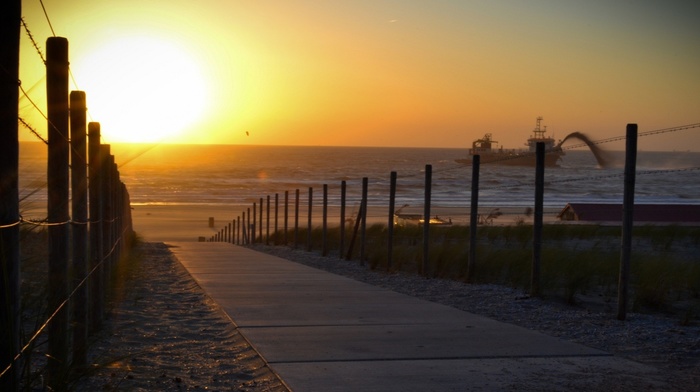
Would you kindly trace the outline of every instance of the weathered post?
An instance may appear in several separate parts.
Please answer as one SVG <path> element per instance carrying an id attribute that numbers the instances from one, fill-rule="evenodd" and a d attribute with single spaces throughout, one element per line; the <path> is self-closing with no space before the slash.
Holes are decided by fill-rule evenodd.
<path id="1" fill-rule="evenodd" d="M 250 208 L 247 208 L 247 220 L 246 229 L 247 235 L 246 240 L 247 238 L 246 244 L 252 244 L 254 241 L 254 232 L 253 227 L 251 224 L 251 213 Z"/>
<path id="2" fill-rule="evenodd" d="M 339 242 L 339 258 L 342 259 L 344 255 L 345 231 L 345 227 L 346 223 L 345 220 L 346 198 L 346 191 L 347 185 L 345 180 L 341 180 L 341 189 L 340 212 L 340 219 Z"/>
<path id="3" fill-rule="evenodd" d="M 260 207 L 259 214 L 259 231 L 258 242 L 262 243 L 263 237 L 263 200 L 262 196 L 259 200 L 259 209 Z"/>
<path id="4" fill-rule="evenodd" d="M 72 203 L 73 226 L 72 224 L 73 250 L 72 254 L 74 287 L 81 285 L 77 289 L 73 302 L 73 363 L 78 366 L 84 366 L 87 361 L 87 353 L 86 348 L 88 335 L 87 322 L 88 307 L 87 282 L 81 282 L 86 278 L 88 270 L 88 225 L 87 163 L 86 128 L 86 100 L 85 93 L 81 91 L 71 91 L 70 96 L 71 173 Z"/>
<path id="5" fill-rule="evenodd" d="M 309 186 L 308 193 L 308 208 L 307 237 L 307 250 L 309 253 L 312 249 L 312 220 L 313 198 L 313 188 Z"/>
<path id="6" fill-rule="evenodd" d="M 300 190 L 296 188 L 295 193 L 295 206 L 294 229 L 294 246 L 295 250 L 298 247 L 299 243 L 299 216 Z"/>
<path id="7" fill-rule="evenodd" d="M 243 232 L 242 241 L 243 245 L 247 245 L 248 244 L 249 224 L 246 219 L 246 214 L 245 209 L 242 213 L 242 218 Z"/>
<path id="8" fill-rule="evenodd" d="M 479 185 L 480 163 L 480 155 L 474 155 L 472 161 L 472 171 L 471 194 L 470 223 L 470 238 L 469 257 L 467 267 L 467 282 L 473 283 L 475 280 L 476 254 L 477 242 L 477 226 Z"/>
<path id="9" fill-rule="evenodd" d="M 425 165 L 425 183 L 424 206 L 423 244 L 423 258 L 421 268 L 422 269 L 421 273 L 426 277 L 429 273 L 429 254 L 430 216 L 431 202 L 432 170 L 432 165 Z"/>
<path id="10" fill-rule="evenodd" d="M 270 204 L 271 200 L 270 195 L 267 195 L 266 212 L 266 232 L 265 241 L 266 245 L 269 245 L 270 231 Z"/>
<path id="11" fill-rule="evenodd" d="M 322 256 L 327 256 L 328 252 L 327 245 L 327 226 L 328 204 L 328 185 L 323 183 L 323 198 L 322 221 Z"/>
<path id="12" fill-rule="evenodd" d="M 69 212 L 69 101 L 68 87 L 69 81 L 68 54 L 68 40 L 61 37 L 49 37 L 47 41 L 46 79 L 47 91 L 48 139 L 49 143 L 48 154 L 48 204 L 49 242 L 48 277 L 49 281 L 48 300 L 48 308 L 50 313 L 58 309 L 68 296 L 69 224 L 70 217 Z M 47 380 L 50 388 L 59 390 L 63 382 L 62 377 L 65 373 L 69 362 L 68 335 L 68 309 L 64 307 L 54 317 L 48 327 Z"/>
<path id="13" fill-rule="evenodd" d="M 617 320 L 625 320 L 627 310 L 631 256 L 631 249 L 633 222 L 635 183 L 636 179 L 636 166 L 638 129 L 637 124 L 628 124 L 626 130 L 626 155 L 624 177 L 623 206 L 622 217 L 622 240 L 619 278 L 618 289 L 618 303 Z"/>
<path id="14" fill-rule="evenodd" d="M 535 296 L 541 295 L 540 284 L 540 276 L 542 236 L 543 220 L 543 206 L 544 182 L 545 147 L 543 142 L 537 142 L 536 147 L 536 165 L 535 188 L 535 201 L 534 212 L 533 235 L 533 252 L 530 295 Z"/>
<path id="15" fill-rule="evenodd" d="M 275 213 L 274 218 L 274 242 L 273 240 L 274 245 L 278 245 L 279 241 L 278 223 L 279 203 L 279 194 L 275 192 L 275 198 L 274 209 Z"/>
<path id="16" fill-rule="evenodd" d="M 397 171 L 392 171 L 390 174 L 390 183 L 389 204 L 387 241 L 387 270 L 392 270 L 393 254 L 393 243 L 394 225 L 395 203 L 397 176 Z"/>
<path id="17" fill-rule="evenodd" d="M 361 226 L 360 230 L 361 234 L 360 255 L 360 262 L 363 266 L 366 258 L 366 223 L 368 203 L 367 201 L 368 187 L 368 178 L 363 176 L 362 183 L 362 190 L 361 209 L 360 207 L 361 215 Z"/>
<path id="18" fill-rule="evenodd" d="M 253 203 L 252 223 L 251 232 L 251 244 L 254 244 L 256 241 L 256 235 L 255 237 L 256 231 L 256 220 L 257 216 L 256 207 L 256 203 Z"/>
<path id="19" fill-rule="evenodd" d="M 284 234 L 283 238 L 284 242 L 284 246 L 288 244 L 288 211 L 289 195 L 289 191 L 285 191 L 284 202 Z"/>
<path id="20" fill-rule="evenodd" d="M 236 229 L 237 227 L 236 234 L 236 244 L 239 245 L 241 244 L 241 239 L 242 235 L 241 230 L 241 217 L 239 216 L 237 216 L 236 221 Z"/>
<path id="21" fill-rule="evenodd" d="M 0 49 L 0 69 L 4 70 L 0 81 L 0 144 L 0 262 L 2 266 L 0 270 L 0 391 L 19 391 L 19 365 L 13 361 L 19 352 L 20 338 L 20 296 L 19 193 L 18 179 L 19 167 L 18 116 L 19 44 L 20 38 L 21 0 L 11 0 L 0 3 Z"/>

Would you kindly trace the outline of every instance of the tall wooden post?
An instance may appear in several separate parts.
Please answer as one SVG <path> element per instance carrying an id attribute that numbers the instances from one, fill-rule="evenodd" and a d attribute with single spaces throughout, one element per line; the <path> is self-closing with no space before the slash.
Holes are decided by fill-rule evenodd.
<path id="1" fill-rule="evenodd" d="M 279 194 L 275 192 L 274 212 L 275 210 L 274 221 L 274 242 L 273 240 L 274 245 L 278 245 L 279 241 L 278 223 L 279 205 Z"/>
<path id="2" fill-rule="evenodd" d="M 288 211 L 289 195 L 289 191 L 285 191 L 284 202 L 284 234 L 283 238 L 284 242 L 284 246 L 288 244 Z"/>
<path id="3" fill-rule="evenodd" d="M 638 129 L 637 124 L 628 124 L 626 130 L 626 156 L 624 176 L 623 208 L 622 215 L 622 237 L 620 267 L 618 289 L 618 303 L 617 320 L 626 320 L 629 285 L 629 281 L 631 258 L 631 249 L 633 222 L 635 183 L 636 179 L 636 166 Z"/>
<path id="4" fill-rule="evenodd" d="M 270 195 L 267 195 L 266 214 L 266 239 L 265 241 L 266 245 L 269 245 L 270 233 L 270 210 L 271 204 L 270 206 L 271 200 Z"/>
<path id="5" fill-rule="evenodd" d="M 256 241 L 256 222 L 257 216 L 256 203 L 253 203 L 253 210 L 252 217 L 253 221 L 251 229 L 251 244 L 254 244 Z"/>
<path id="6" fill-rule="evenodd" d="M 81 91 L 71 91 L 70 96 L 71 172 L 72 206 L 73 223 L 72 230 L 73 241 L 72 242 L 73 250 L 72 254 L 74 287 L 86 278 L 88 270 L 88 203 L 87 170 L 86 121 L 86 100 L 85 93 Z M 76 291 L 73 303 L 73 363 L 78 366 L 86 365 L 87 360 L 87 353 L 86 349 L 88 333 L 87 322 L 88 307 L 87 282 L 85 282 Z"/>
<path id="7" fill-rule="evenodd" d="M 475 280 L 476 254 L 477 242 L 477 226 L 479 185 L 480 163 L 480 155 L 474 155 L 472 161 L 472 171 L 471 194 L 470 223 L 470 238 L 469 257 L 467 267 L 467 282 L 473 283 Z"/>
<path id="8" fill-rule="evenodd" d="M 361 240 L 360 249 L 360 264 L 363 266 L 366 258 L 366 226 L 368 202 L 368 178 L 363 176 L 362 183 L 362 195 L 360 211 L 361 213 L 361 219 L 360 236 Z"/>
<path id="9" fill-rule="evenodd" d="M 389 204 L 387 241 L 387 270 L 391 270 L 393 262 L 393 245 L 394 225 L 395 203 L 397 176 L 397 171 L 392 171 L 390 174 L 390 183 Z"/>
<path id="10" fill-rule="evenodd" d="M 48 139 L 49 143 L 48 160 L 48 200 L 49 244 L 48 275 L 49 279 L 48 306 L 49 312 L 55 311 L 68 296 L 69 224 L 70 217 L 69 212 L 69 118 L 68 87 L 69 83 L 68 40 L 61 37 L 50 37 L 47 41 L 46 79 L 47 91 Z M 61 378 L 65 373 L 69 362 L 68 337 L 68 320 L 67 309 L 65 307 L 55 315 L 48 327 L 48 359 L 47 366 L 48 386 L 57 390 L 63 382 Z"/>
<path id="11" fill-rule="evenodd" d="M 300 190 L 296 188 L 295 193 L 295 205 L 294 228 L 294 246 L 295 250 L 298 246 L 299 242 L 299 214 Z"/>
<path id="12" fill-rule="evenodd" d="M 538 296 L 541 294 L 540 285 L 540 275 L 542 238 L 543 218 L 544 173 L 545 159 L 545 147 L 543 142 L 537 142 L 536 147 L 536 166 L 535 189 L 534 224 L 533 225 L 533 253 L 531 277 L 531 285 L 530 294 L 533 296 Z"/>
<path id="13" fill-rule="evenodd" d="M 90 221 L 89 230 L 90 245 L 89 250 L 89 269 L 94 271 L 89 281 L 90 314 L 90 333 L 96 332 L 99 328 L 104 315 L 104 298 L 101 268 L 99 268 L 104 253 L 103 249 L 102 220 L 103 204 L 100 166 L 102 161 L 100 143 L 100 124 L 96 122 L 89 122 L 88 127 L 88 155 L 89 165 L 88 169 L 89 181 L 88 189 L 89 199 L 89 217 Z"/>
<path id="14" fill-rule="evenodd" d="M 19 367 L 13 360 L 19 352 L 20 336 L 20 263 L 19 236 L 19 198 L 18 175 L 19 171 L 18 112 L 19 51 L 21 8 L 21 0 L 11 0 L 0 3 L 0 67 L 2 74 L 0 81 L 0 143 L 0 375 L 0 391 L 18 391 Z"/>
<path id="15" fill-rule="evenodd" d="M 346 191 L 347 185 L 345 180 L 341 180 L 341 189 L 340 212 L 340 219 L 339 242 L 339 258 L 342 259 L 345 255 L 344 251 L 345 237 L 345 227 L 346 223 L 345 220 L 346 198 Z"/>
<path id="16" fill-rule="evenodd" d="M 308 211 L 307 234 L 307 250 L 309 253 L 312 249 L 312 221 L 313 199 L 313 188 L 309 186 L 308 193 Z"/>
<path id="17" fill-rule="evenodd" d="M 322 256 L 327 256 L 328 252 L 327 241 L 327 228 L 328 206 L 328 185 L 323 183 L 323 198 L 322 221 Z"/>
<path id="18" fill-rule="evenodd" d="M 430 219 L 432 184 L 432 165 L 425 165 L 425 183 L 424 206 L 423 244 L 423 258 L 421 267 L 423 275 L 427 276 L 429 272 L 429 249 Z"/>
<path id="19" fill-rule="evenodd" d="M 260 207 L 259 216 L 259 233 L 258 242 L 262 243 L 263 235 L 263 200 L 262 196 L 259 200 L 259 209 Z"/>
<path id="20" fill-rule="evenodd" d="M 101 172 L 100 177 L 102 204 L 101 203 L 102 245 L 103 253 L 101 259 L 102 264 L 99 268 L 99 273 L 101 280 L 100 284 L 103 288 L 103 295 L 107 297 L 110 279 L 110 273 L 112 244 L 112 227 L 111 222 L 112 218 L 111 209 L 111 165 L 110 161 L 111 151 L 111 146 L 108 144 L 100 144 L 100 154 L 101 162 L 99 166 Z"/>

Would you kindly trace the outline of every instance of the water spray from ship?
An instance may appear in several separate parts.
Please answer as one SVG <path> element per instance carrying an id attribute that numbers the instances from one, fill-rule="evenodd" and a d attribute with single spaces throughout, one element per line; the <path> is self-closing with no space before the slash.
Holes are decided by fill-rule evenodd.
<path id="1" fill-rule="evenodd" d="M 608 167 L 611 163 L 609 159 L 605 157 L 604 152 L 601 148 L 590 140 L 588 136 L 580 132 L 573 132 L 568 135 L 556 145 L 555 149 L 561 150 L 563 143 L 570 139 L 577 139 L 583 142 L 590 149 L 594 156 L 599 166 L 602 168 Z"/>

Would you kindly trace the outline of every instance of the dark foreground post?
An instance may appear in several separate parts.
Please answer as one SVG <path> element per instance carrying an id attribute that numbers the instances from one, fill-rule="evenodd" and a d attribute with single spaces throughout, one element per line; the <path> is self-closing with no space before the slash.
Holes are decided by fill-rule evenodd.
<path id="1" fill-rule="evenodd" d="M 300 190 L 296 188 L 295 193 L 295 206 L 294 229 L 294 246 L 295 250 L 298 247 L 299 243 L 299 214 Z"/>
<path id="2" fill-rule="evenodd" d="M 261 243 L 263 242 L 263 200 L 262 196 L 259 200 L 259 209 L 260 207 L 259 216 L 259 233 L 258 242 Z"/>
<path id="3" fill-rule="evenodd" d="M 90 122 L 88 126 L 88 159 L 89 183 L 88 187 L 89 201 L 89 238 L 90 242 L 89 249 L 89 270 L 94 270 L 89 280 L 90 316 L 90 334 L 97 331 L 104 317 L 103 303 L 104 299 L 101 270 L 99 266 L 102 260 L 103 251 L 102 216 L 102 199 L 101 172 L 100 165 L 102 161 L 100 143 L 100 123 Z"/>
<path id="4" fill-rule="evenodd" d="M 86 278 L 88 270 L 88 232 L 87 163 L 86 130 L 86 97 L 83 91 L 71 91 L 70 96 L 71 172 L 72 204 L 73 218 L 72 251 L 74 287 L 78 285 L 73 302 L 73 363 L 81 367 L 87 363 L 87 321 L 88 307 L 87 282 L 81 282 Z"/>
<path id="5" fill-rule="evenodd" d="M 545 157 L 544 142 L 538 142 L 536 145 L 536 165 L 535 188 L 535 201 L 534 212 L 533 235 L 533 253 L 531 279 L 531 285 L 530 294 L 533 296 L 540 296 L 540 277 L 541 255 L 543 216 L 544 173 Z"/>
<path id="6" fill-rule="evenodd" d="M 270 214 L 271 200 L 270 195 L 267 195 L 266 204 L 266 229 L 265 244 L 269 246 L 270 228 Z"/>
<path id="7" fill-rule="evenodd" d="M 284 202 L 284 235 L 283 237 L 284 245 L 288 245 L 288 215 L 289 191 L 285 191 Z"/>
<path id="8" fill-rule="evenodd" d="M 637 124 L 628 124 L 626 130 L 626 156 L 624 176 L 623 210 L 622 213 L 622 237 L 621 256 L 618 289 L 618 303 L 617 320 L 625 320 L 626 316 L 628 298 L 632 234 L 633 222 L 634 200 L 634 193 L 636 176 L 637 134 Z"/>
<path id="9" fill-rule="evenodd" d="M 394 225 L 395 203 L 396 188 L 397 178 L 397 172 L 393 170 L 390 174 L 390 186 L 389 205 L 388 222 L 387 229 L 388 227 L 387 240 L 387 270 L 391 270 L 392 266 L 393 258 L 393 241 Z"/>
<path id="10" fill-rule="evenodd" d="M 18 169 L 19 161 L 18 120 L 19 41 L 20 34 L 21 0 L 4 1 L 0 6 L 0 49 L 0 67 L 3 71 L 0 80 L 0 141 L 0 267 L 0 331 L 0 391 L 18 391 L 19 367 L 13 360 L 19 352 L 20 332 L 20 262 L 19 239 L 19 204 Z"/>
<path id="11" fill-rule="evenodd" d="M 429 260 L 429 245 L 430 223 L 431 196 L 432 172 L 432 165 L 425 165 L 425 188 L 424 211 L 423 241 L 423 259 L 421 268 L 421 272 L 424 276 L 428 276 Z"/>
<path id="12" fill-rule="evenodd" d="M 472 171 L 471 194 L 470 223 L 470 239 L 469 256 L 467 268 L 467 282 L 473 283 L 475 280 L 476 252 L 478 205 L 480 159 L 480 155 L 474 155 L 472 161 Z"/>
<path id="13" fill-rule="evenodd" d="M 251 244 L 254 244 L 256 241 L 256 222 L 257 216 L 256 203 L 253 203 L 252 221 L 251 232 Z"/>
<path id="14" fill-rule="evenodd" d="M 46 81 L 47 89 L 48 139 L 49 143 L 47 180 L 48 184 L 49 266 L 48 312 L 53 313 L 68 296 L 69 224 L 70 217 L 69 212 L 69 102 L 68 87 L 69 81 L 68 58 L 68 40 L 61 37 L 51 37 L 47 39 Z M 48 386 L 52 389 L 60 389 L 65 381 L 61 379 L 65 373 L 69 362 L 67 309 L 63 307 L 54 317 L 48 325 L 48 341 L 47 366 Z"/>
<path id="15" fill-rule="evenodd" d="M 279 205 L 279 194 L 275 192 L 275 198 L 274 209 L 275 213 L 274 218 L 274 245 L 278 245 L 279 241 L 278 225 Z"/>
<path id="16" fill-rule="evenodd" d="M 344 256 L 345 230 L 345 226 L 346 224 L 345 219 L 346 197 L 346 189 L 347 185 L 344 179 L 341 183 L 341 189 L 340 212 L 340 219 L 339 242 L 339 257 L 341 260 Z"/>
<path id="17" fill-rule="evenodd" d="M 328 185 L 323 183 L 323 198 L 322 221 L 322 256 L 328 256 L 327 241 L 327 226 L 328 204 Z"/>
<path id="18" fill-rule="evenodd" d="M 360 250 L 360 264 L 363 266 L 366 258 L 366 227 L 367 209 L 368 203 L 367 199 L 368 191 L 368 178 L 363 176 L 362 183 L 362 195 L 360 211 L 361 215 L 361 226 L 360 230 L 361 234 L 360 239 L 361 239 Z"/>
<path id="19" fill-rule="evenodd" d="M 307 210 L 308 215 L 307 228 L 308 229 L 307 236 L 307 250 L 309 253 L 312 249 L 312 219 L 313 197 L 313 188 L 309 186 L 308 193 L 308 212 Z"/>

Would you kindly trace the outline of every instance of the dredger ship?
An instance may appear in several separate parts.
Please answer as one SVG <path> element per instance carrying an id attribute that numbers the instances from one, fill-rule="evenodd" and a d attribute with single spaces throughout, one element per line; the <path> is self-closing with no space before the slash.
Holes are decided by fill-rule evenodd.
<path id="1" fill-rule="evenodd" d="M 481 138 L 474 141 L 470 150 L 467 158 L 456 159 L 456 163 L 471 164 L 473 160 L 473 155 L 480 155 L 480 163 L 485 163 L 514 166 L 535 166 L 536 162 L 536 146 L 538 142 L 543 142 L 545 146 L 545 166 L 559 166 L 559 162 L 565 154 L 561 147 L 561 142 L 557 143 L 555 139 L 546 135 L 546 127 L 542 128 L 541 124 L 543 117 L 537 117 L 536 121 L 536 125 L 526 143 L 527 149 L 504 149 L 502 146 L 496 149 L 495 145 L 499 142 L 492 140 L 492 133 L 487 133 Z"/>

